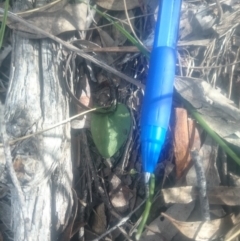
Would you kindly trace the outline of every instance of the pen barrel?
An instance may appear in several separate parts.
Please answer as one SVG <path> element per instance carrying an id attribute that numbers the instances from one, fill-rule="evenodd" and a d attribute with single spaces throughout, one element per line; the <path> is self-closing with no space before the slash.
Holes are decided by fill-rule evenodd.
<path id="1" fill-rule="evenodd" d="M 143 163 L 143 168 L 145 172 L 153 173 L 161 151 L 163 143 L 164 143 L 167 129 L 169 124 L 169 120 L 171 112 L 172 100 L 174 78 L 175 76 L 175 65 L 176 59 L 175 54 L 175 50 L 169 47 L 156 47 L 152 53 L 150 61 L 151 71 L 149 71 L 148 78 L 146 86 L 142 109 L 141 120 L 141 144 Z"/>
<path id="2" fill-rule="evenodd" d="M 176 46 L 178 33 L 179 23 L 181 4 L 182 0 L 160 0 L 159 3 L 158 19 L 156 25 L 154 42 L 150 62 L 150 66 L 142 108 L 141 121 L 141 148 L 144 172 L 153 173 L 159 157 L 163 144 L 165 140 L 166 132 L 168 128 L 171 111 L 172 102 L 173 86 L 175 74 L 176 54 Z"/>
<path id="3" fill-rule="evenodd" d="M 160 46 L 165 46 L 173 48 L 177 47 L 176 46 L 178 35 L 179 24 L 181 5 L 182 0 L 160 0 L 159 2 L 158 17 L 155 29 L 155 35 L 153 49 Z"/>
<path id="4" fill-rule="evenodd" d="M 148 78 L 145 90 L 145 94 L 142 108 L 141 125 L 142 127 L 151 125 L 152 126 L 156 126 L 167 129 L 168 127 L 171 110 L 174 78 L 175 76 L 175 62 L 176 64 L 175 50 L 169 47 L 156 47 L 152 53 L 150 61 L 150 65 L 151 71 L 149 71 Z M 141 138 L 148 138 L 147 133 Z"/>

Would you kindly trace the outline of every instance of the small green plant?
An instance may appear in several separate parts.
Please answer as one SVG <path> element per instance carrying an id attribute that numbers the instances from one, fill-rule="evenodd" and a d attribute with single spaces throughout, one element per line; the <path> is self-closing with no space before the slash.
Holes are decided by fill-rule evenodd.
<path id="1" fill-rule="evenodd" d="M 96 113 L 92 114 L 91 125 L 91 131 L 94 142 L 99 152 L 104 158 L 108 158 L 113 156 L 120 148 L 127 139 L 129 135 L 129 133 L 131 126 L 131 117 L 130 113 L 128 109 L 124 104 L 118 103 L 115 111 L 107 113 Z"/>

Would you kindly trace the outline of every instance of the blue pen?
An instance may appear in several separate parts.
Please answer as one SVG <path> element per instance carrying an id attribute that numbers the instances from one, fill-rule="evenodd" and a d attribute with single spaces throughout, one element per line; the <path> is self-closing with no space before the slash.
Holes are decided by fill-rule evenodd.
<path id="1" fill-rule="evenodd" d="M 165 140 L 166 133 L 168 128 L 171 111 L 172 102 L 173 86 L 175 74 L 176 56 L 176 49 L 178 34 L 179 22 L 181 6 L 181 0 L 160 0 L 158 13 L 158 17 L 155 30 L 155 34 L 153 47 L 151 55 L 148 77 L 145 90 L 145 95 L 143 101 L 141 120 L 141 148 L 143 165 L 143 169 L 145 173 L 145 183 L 149 181 L 150 174 L 154 172 L 157 163 Z"/>

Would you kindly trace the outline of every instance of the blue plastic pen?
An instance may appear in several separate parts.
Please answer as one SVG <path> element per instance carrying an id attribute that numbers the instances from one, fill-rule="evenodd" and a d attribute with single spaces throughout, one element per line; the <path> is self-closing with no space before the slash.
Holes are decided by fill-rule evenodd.
<path id="1" fill-rule="evenodd" d="M 154 172 L 157 163 L 165 140 L 166 133 L 168 128 L 171 111 L 172 102 L 173 86 L 175 74 L 176 56 L 176 47 L 178 35 L 179 22 L 181 6 L 181 0 L 160 0 L 157 21 L 155 31 L 154 43 L 151 55 L 148 77 L 143 102 L 141 118 L 141 148 L 143 164 L 143 168 L 145 173 L 145 181 L 148 182 L 150 174 Z"/>

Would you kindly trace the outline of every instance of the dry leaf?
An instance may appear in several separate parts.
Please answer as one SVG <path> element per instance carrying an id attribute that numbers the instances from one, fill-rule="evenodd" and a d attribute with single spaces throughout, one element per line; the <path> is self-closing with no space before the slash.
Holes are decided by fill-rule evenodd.
<path id="1" fill-rule="evenodd" d="M 198 109 L 198 111 L 202 114 L 204 119 L 209 126 L 214 131 L 225 140 L 237 146 L 240 146 L 239 129 L 240 131 L 240 110 L 234 105 L 232 101 L 227 98 L 205 81 L 200 79 L 185 77 L 181 77 L 177 76 L 175 80 L 174 86 L 178 93 L 185 99 L 193 105 L 193 107 Z"/>
<path id="2" fill-rule="evenodd" d="M 104 233 L 106 230 L 107 225 L 107 221 L 105 211 L 105 207 L 104 203 L 101 203 L 96 209 L 94 213 L 92 228 L 92 229 L 95 233 L 100 234 Z"/>
<path id="3" fill-rule="evenodd" d="M 227 233 L 225 236 L 224 241 L 229 241 L 233 240 L 240 235 L 240 223 L 238 223 L 232 227 Z"/>
<path id="4" fill-rule="evenodd" d="M 123 0 L 96 0 L 96 4 L 103 8 L 110 10 L 121 11 L 123 11 L 125 9 Z M 139 7 L 139 0 L 126 0 L 126 5 L 128 10 L 138 7 Z"/>
<path id="5" fill-rule="evenodd" d="M 176 120 L 174 134 L 174 144 L 175 160 L 176 166 L 177 178 L 180 178 L 188 166 L 189 166 L 191 158 L 190 155 L 189 150 L 193 149 L 199 149 L 200 147 L 201 142 L 200 141 L 200 137 L 197 129 L 195 126 L 195 122 L 191 120 L 188 120 L 187 112 L 185 109 L 181 108 L 176 108 L 175 111 L 175 118 Z"/>
<path id="6" fill-rule="evenodd" d="M 102 45 L 104 47 L 111 47 L 115 46 L 114 44 L 114 40 L 112 38 L 109 34 L 109 33 L 105 31 L 100 28 L 97 28 L 99 34 L 101 39 Z"/>
<path id="7" fill-rule="evenodd" d="M 140 240 L 143 241 L 161 241 L 170 240 L 175 236 L 178 231 L 175 227 L 171 225 L 171 222 L 162 216 L 160 216 L 148 225 L 142 236 Z M 177 204 L 170 206 L 166 212 L 167 214 L 183 221 L 187 220 L 188 218 L 195 206 L 195 202 L 193 202 L 186 205 L 181 204 Z"/>
<path id="8" fill-rule="evenodd" d="M 88 78 L 87 77 L 83 75 L 84 76 L 81 80 L 82 85 L 84 85 L 79 101 L 85 105 L 86 106 L 90 107 L 92 103 L 91 98 L 91 92 Z M 88 128 L 90 127 L 91 115 L 84 115 L 83 117 L 79 117 L 79 118 L 72 121 L 71 122 L 71 127 L 74 129 L 79 129 Z M 82 107 L 78 106 L 76 106 L 77 110 L 77 113 L 80 113 L 85 110 Z"/>
<path id="9" fill-rule="evenodd" d="M 162 217 L 163 216 L 169 220 L 178 230 L 188 238 L 200 241 L 206 241 L 215 239 L 225 234 L 231 228 L 232 224 L 231 215 L 229 215 L 223 218 L 208 221 L 200 222 L 202 221 L 196 222 L 187 222 L 179 221 L 173 218 L 165 213 L 162 213 Z"/>
<path id="10" fill-rule="evenodd" d="M 57 35 L 64 32 L 76 30 L 85 30 L 85 23 L 87 15 L 87 5 L 82 3 L 78 4 L 67 4 L 65 7 L 58 11 L 50 12 L 46 11 L 42 12 L 36 12 L 25 19 L 29 21 L 36 26 L 40 28 L 45 30 L 45 31 L 54 35 Z M 35 32 L 27 27 L 20 23 L 15 22 L 11 22 L 7 25 L 11 28 L 21 30 L 25 32 L 35 34 Z"/>
<path id="11" fill-rule="evenodd" d="M 133 195 L 130 189 L 122 184 L 120 179 L 114 174 L 111 178 L 110 181 L 110 190 L 111 190 L 109 194 L 110 200 L 113 206 L 117 211 L 121 213 L 127 211 L 129 208 L 129 202 Z"/>
<path id="12" fill-rule="evenodd" d="M 237 175 L 229 171 L 228 173 L 229 179 L 229 185 L 231 186 L 235 186 L 240 187 L 240 177 Z"/>
<path id="13" fill-rule="evenodd" d="M 207 196 L 210 204 L 215 204 L 233 206 L 239 206 L 240 204 L 240 187 L 217 186 L 216 186 L 214 187 L 209 187 L 207 190 Z M 191 186 L 188 186 L 184 187 L 178 187 L 166 189 L 162 189 L 162 193 L 164 198 L 165 203 L 189 203 L 198 198 L 198 191 L 196 187 Z"/>

